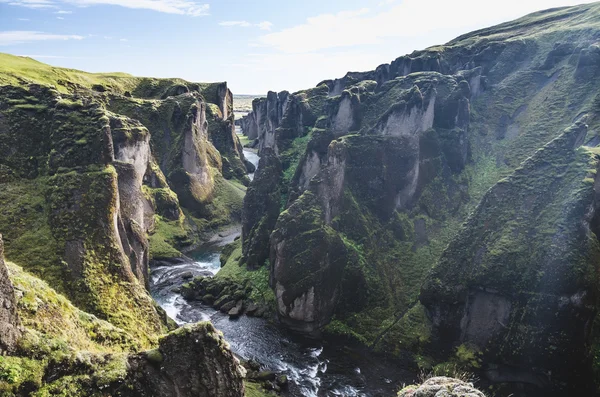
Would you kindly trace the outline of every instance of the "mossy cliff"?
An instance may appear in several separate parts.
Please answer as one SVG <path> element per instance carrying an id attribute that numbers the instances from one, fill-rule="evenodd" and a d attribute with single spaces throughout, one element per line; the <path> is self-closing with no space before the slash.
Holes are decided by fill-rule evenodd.
<path id="1" fill-rule="evenodd" d="M 324 81 L 315 88 L 291 94 L 273 94 L 255 101 L 252 112 L 241 125 L 248 134 L 256 134 L 259 149 L 271 148 L 279 157 L 283 171 L 280 214 L 270 238 L 271 286 L 276 293 L 279 318 L 291 327 L 305 332 L 344 335 L 395 355 L 408 351 L 424 370 L 445 362 L 479 371 L 486 382 L 519 384 L 549 393 L 561 393 L 565 384 L 589 391 L 595 386 L 591 374 L 596 340 L 594 327 L 598 258 L 594 219 L 595 156 L 588 151 L 598 144 L 600 69 L 597 40 L 600 29 L 600 5 L 590 4 L 535 13 L 515 21 L 464 35 L 448 43 L 415 52 L 368 72 L 350 73 L 340 79 Z M 484 307 L 499 307 L 497 315 L 507 316 L 473 337 L 459 320 L 474 307 L 472 295 L 491 294 Z M 473 221 L 484 212 L 489 220 L 481 230 L 472 228 Z M 476 311 L 471 324 L 485 324 L 486 315 Z M 490 198 L 504 188 L 513 192 L 495 201 Z M 573 365 L 558 365 L 569 350 Z M 552 312 L 554 321 L 542 322 L 541 317 Z M 576 346 L 565 342 L 574 339 L 582 341 Z M 542 323 L 534 336 L 533 323 Z"/>
<path id="2" fill-rule="evenodd" d="M 502 381 L 520 381 L 544 387 L 554 382 L 554 389 L 576 390 L 591 396 L 595 391 L 591 381 L 594 355 L 589 352 L 596 338 L 594 325 L 598 300 L 597 276 L 600 253 L 598 238 L 598 182 L 596 177 L 600 159 L 593 149 L 581 148 L 587 132 L 586 125 L 578 123 L 540 149 L 510 176 L 500 181 L 487 192 L 458 234 L 447 247 L 422 288 L 420 300 L 430 313 L 433 328 L 432 343 L 439 348 L 440 357 L 451 356 L 459 345 L 465 344 L 483 360 L 483 370 L 489 378 Z"/>
<path id="3" fill-rule="evenodd" d="M 225 83 L 200 84 L 170 79 L 146 79 L 123 75 L 101 75 L 51 67 L 30 59 L 0 54 L 0 229 L 4 234 L 5 254 L 27 281 L 17 291 L 22 297 L 21 303 L 39 318 L 30 319 L 22 312 L 21 318 L 26 327 L 44 335 L 69 328 L 82 345 L 67 339 L 58 343 L 70 350 L 68 362 L 51 363 L 50 351 L 35 352 L 36 346 L 15 353 L 23 358 L 8 359 L 9 372 L 36 369 L 35 387 L 21 383 L 11 376 L 9 391 L 17 395 L 29 395 L 34 389 L 43 395 L 61 394 L 63 387 L 69 395 L 148 395 L 139 388 L 154 384 L 142 379 L 132 380 L 134 394 L 96 383 L 96 365 L 118 366 L 121 380 L 141 371 L 154 378 L 157 373 L 142 358 L 136 361 L 126 354 L 114 360 L 109 356 L 84 358 L 92 364 L 70 360 L 81 351 L 94 350 L 106 341 L 110 348 L 101 351 L 112 354 L 113 346 L 128 354 L 158 346 L 159 338 L 175 326 L 147 292 L 150 259 L 170 260 L 196 244 L 205 232 L 241 218 L 241 206 L 247 180 L 242 150 L 233 129 L 232 96 Z M 208 389 L 207 395 L 243 395 L 242 380 L 217 378 L 208 381 L 217 383 L 216 389 L 190 384 L 186 394 Z M 8 331 L 0 344 L 3 351 L 15 352 L 9 313 L 1 313 L 1 328 Z M 237 366 L 228 350 L 219 360 L 232 368 Z M 32 290 L 40 286 L 53 297 L 49 301 Z M 197 332 L 208 335 L 215 332 L 205 327 Z M 134 360 L 141 370 L 128 372 Z M 176 393 L 168 384 L 164 396 Z M 51 391 L 43 388 L 60 378 Z M 217 351 L 225 351 L 222 340 L 217 343 Z M 11 302 L 3 297 L 4 308 L 11 308 Z M 178 366 L 174 373 L 190 372 Z M 164 381 L 174 374 L 162 374 Z M 25 373 L 19 380 L 29 382 Z M 234 372 L 224 371 L 223 378 Z"/>
<path id="4" fill-rule="evenodd" d="M 11 353 L 15 351 L 17 342 L 21 335 L 20 324 L 16 303 L 13 286 L 9 278 L 8 270 L 4 261 L 4 246 L 2 236 L 0 234 L 0 350 L 2 354 Z"/>

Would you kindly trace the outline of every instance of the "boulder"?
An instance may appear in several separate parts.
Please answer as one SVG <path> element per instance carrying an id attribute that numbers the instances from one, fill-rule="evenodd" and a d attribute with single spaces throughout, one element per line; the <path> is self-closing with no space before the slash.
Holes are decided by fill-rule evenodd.
<path id="1" fill-rule="evenodd" d="M 131 357 L 129 361 L 130 369 L 129 373 L 130 389 L 133 390 L 132 396 L 144 397 L 149 396 L 174 397 L 244 397 L 243 379 L 245 372 L 229 348 L 221 333 L 214 328 L 209 321 L 191 325 L 187 325 L 169 334 L 160 340 L 158 351 L 151 351 L 152 354 L 142 353 Z"/>
<path id="2" fill-rule="evenodd" d="M 405 387 L 398 393 L 398 397 L 485 397 L 485 395 L 480 391 L 474 388 L 472 383 L 465 382 L 461 380 L 447 377 L 434 377 L 429 379 L 419 386 L 414 385 Z"/>
<path id="3" fill-rule="evenodd" d="M 244 302 L 241 300 L 236 303 L 236 306 L 229 310 L 228 314 L 230 318 L 237 318 L 242 314 L 243 310 Z"/>

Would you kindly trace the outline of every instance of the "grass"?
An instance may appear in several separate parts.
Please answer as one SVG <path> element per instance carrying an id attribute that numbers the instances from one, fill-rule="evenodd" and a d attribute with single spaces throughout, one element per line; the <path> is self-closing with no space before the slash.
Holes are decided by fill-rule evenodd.
<path id="1" fill-rule="evenodd" d="M 33 330 L 47 338 L 59 340 L 75 349 L 97 352 L 111 352 L 135 349 L 139 349 L 139 345 L 131 335 L 109 323 L 82 311 L 72 305 L 70 301 L 50 287 L 47 283 L 31 275 L 15 264 L 8 262 L 7 264 L 11 280 L 16 291 L 18 311 L 23 325 L 29 329 Z"/>
<path id="2" fill-rule="evenodd" d="M 237 240 L 235 243 L 235 248 L 229 257 L 225 265 L 220 270 L 215 277 L 218 279 L 220 278 L 233 280 L 239 284 L 244 285 L 248 284 L 252 287 L 252 291 L 250 295 L 250 299 L 258 303 L 274 304 L 275 298 L 273 291 L 269 286 L 269 277 L 270 267 L 267 265 L 261 267 L 257 270 L 248 270 L 245 264 L 241 263 L 242 251 L 241 240 Z"/>
<path id="3" fill-rule="evenodd" d="M 160 98 L 166 94 L 169 88 L 175 85 L 181 85 L 201 92 L 209 103 L 215 101 L 213 92 L 217 83 L 190 83 L 181 79 L 164 79 L 137 77 L 124 73 L 90 73 L 78 70 L 51 66 L 28 57 L 17 56 L 0 52 L 0 85 L 8 85 L 21 86 L 29 84 L 38 84 L 46 86 L 51 86 L 61 93 L 71 93 L 74 85 L 91 90 L 112 92 L 118 94 L 130 93 L 141 98 Z"/>
<path id="4" fill-rule="evenodd" d="M 268 391 L 262 388 L 259 384 L 247 381 L 244 382 L 245 386 L 245 396 L 248 397 L 273 397 L 277 395 L 271 391 Z"/>

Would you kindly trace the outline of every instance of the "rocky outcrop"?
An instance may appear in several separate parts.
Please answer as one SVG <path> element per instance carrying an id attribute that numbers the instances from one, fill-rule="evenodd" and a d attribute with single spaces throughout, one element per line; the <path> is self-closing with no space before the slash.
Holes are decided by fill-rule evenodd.
<path id="1" fill-rule="evenodd" d="M 4 395 L 20 395 L 22 390 L 27 390 L 27 394 L 54 395 L 66 394 L 84 397 L 103 395 L 130 397 L 170 396 L 174 397 L 189 396 L 244 396 L 244 381 L 245 372 L 220 333 L 209 323 L 190 324 L 160 338 L 155 344 L 156 349 L 144 351 L 140 341 L 118 327 L 74 307 L 69 300 L 49 287 L 45 282 L 26 272 L 16 264 L 2 262 L 0 268 L 4 273 L 8 266 L 10 278 L 2 278 L 2 284 L 13 281 L 17 299 L 12 298 L 10 309 L 19 313 L 22 323 L 23 335 L 18 350 L 3 351 L 0 368 L 6 374 L 0 382 Z M 9 306 L 5 300 L 0 311 L 0 339 L 2 343 L 13 334 L 5 326 L 5 311 Z M 47 351 L 48 346 L 60 346 L 60 353 Z M 0 291 L 3 299 L 7 290 L 3 287 Z"/>
<path id="2" fill-rule="evenodd" d="M 144 285 L 148 287 L 149 261 L 149 247 L 146 235 L 150 228 L 148 223 L 154 214 L 154 210 L 142 193 L 142 187 L 145 175 L 150 166 L 151 154 L 149 141 L 150 136 L 146 128 L 136 121 L 124 118 L 112 117 L 110 123 L 115 153 L 115 161 L 114 165 L 118 175 L 119 203 L 119 213 L 117 222 L 122 246 L 125 254 L 128 258 L 133 273 Z"/>
<path id="3" fill-rule="evenodd" d="M 329 322 L 338 301 L 343 273 L 347 261 L 346 248 L 342 240 L 337 234 L 325 221 L 326 216 L 316 196 L 308 190 L 279 217 L 270 241 L 271 285 L 275 292 L 277 303 L 277 312 L 282 322 L 292 329 L 309 334 L 318 333 L 321 328 Z"/>
<path id="4" fill-rule="evenodd" d="M 16 349 L 18 340 L 21 335 L 21 331 L 19 327 L 19 320 L 15 298 L 13 287 L 9 277 L 7 268 L 4 262 L 4 246 L 1 234 L 0 236 L 0 354 L 13 353 Z"/>
<path id="5" fill-rule="evenodd" d="M 254 140 L 258 138 L 258 126 L 256 118 L 256 113 L 251 112 L 244 116 L 243 116 L 239 122 L 243 134 L 247 136 L 250 140 Z"/>
<path id="6" fill-rule="evenodd" d="M 468 84 L 461 76 L 443 77 L 435 72 L 414 78 L 410 76 L 397 80 L 396 86 L 390 84 L 380 96 L 372 98 L 367 90 L 357 89 L 356 95 L 347 91 L 339 98 L 331 99 L 329 116 L 323 132 L 315 127 L 303 159 L 299 163 L 290 190 L 287 212 L 280 215 L 275 232 L 271 236 L 272 283 L 278 299 L 280 317 L 294 328 L 313 332 L 328 323 L 340 301 L 344 280 L 353 285 L 359 285 L 365 280 L 364 269 L 347 270 L 353 275 L 346 275 L 347 253 L 337 234 L 357 236 L 369 227 L 356 225 L 356 216 L 347 210 L 357 203 L 387 223 L 397 211 L 406 211 L 412 208 L 427 184 L 439 175 L 441 170 L 431 168 L 432 162 L 448 172 L 460 172 L 467 163 L 470 88 Z M 297 250 L 307 246 L 308 230 L 320 233 L 327 231 L 322 237 L 323 252 L 316 250 L 322 258 L 317 260 L 311 255 L 301 256 Z M 397 101 L 385 111 L 381 111 L 381 104 L 388 96 Z M 360 134 L 348 134 L 351 130 L 359 130 Z M 435 85 L 430 83 L 433 78 L 439 79 Z M 301 310 L 293 310 L 299 305 L 303 306 Z M 302 216 L 303 211 L 313 215 Z"/>
<path id="7" fill-rule="evenodd" d="M 321 107 L 313 108 L 309 105 L 307 99 L 312 96 L 326 95 L 326 93 L 316 89 L 316 92 L 303 92 L 291 94 L 286 91 L 276 93 L 271 91 L 264 98 L 256 98 L 253 102 L 253 110 L 242 121 L 242 131 L 251 139 L 258 139 L 257 148 L 260 156 L 264 148 L 271 148 L 278 155 L 287 149 L 293 139 L 304 136 L 306 127 L 314 125 L 317 117 L 322 111 Z"/>
<path id="8" fill-rule="evenodd" d="M 140 354 L 129 359 L 129 366 L 128 387 L 134 391 L 124 394 L 138 397 L 153 396 L 158 395 L 168 397 L 239 397 L 245 396 L 243 379 L 246 373 L 229 348 L 221 333 L 215 329 L 209 322 L 185 326 L 161 339 L 158 349 Z"/>
<path id="9" fill-rule="evenodd" d="M 588 381 L 592 365 L 589 347 L 593 340 L 592 325 L 596 315 L 597 287 L 593 280 L 596 273 L 594 262 L 585 258 L 597 258 L 600 253 L 597 236 L 598 182 L 595 171 L 599 167 L 597 157 L 579 146 L 583 143 L 588 127 L 577 123 L 526 161 L 514 174 L 498 183 L 488 191 L 464 227 L 444 252 L 422 289 L 421 300 L 432 318 L 435 341 L 448 350 L 463 343 L 484 354 L 486 365 L 483 372 L 493 381 L 528 383 L 556 393 L 566 384 L 569 390 L 578 389 L 581 395 L 592 394 L 592 386 Z"/>
<path id="10" fill-rule="evenodd" d="M 280 161 L 271 149 L 267 148 L 263 150 L 255 177 L 248 189 L 245 198 L 242 219 L 242 228 L 243 252 L 242 261 L 250 268 L 260 268 L 269 257 L 269 238 L 277 220 L 281 203 L 280 187 L 282 176 L 282 171 Z"/>
<path id="11" fill-rule="evenodd" d="M 398 394 L 398 397 L 485 397 L 485 395 L 480 391 L 474 388 L 474 384 L 457 379 L 445 377 L 433 377 L 428 379 L 422 385 L 413 385 L 404 387 Z"/>
<path id="12" fill-rule="evenodd" d="M 278 93 L 269 91 L 266 98 L 258 98 L 253 101 L 253 111 L 256 123 L 257 137 L 259 141 L 259 155 L 264 148 L 272 148 L 277 154 L 278 150 L 276 143 L 276 136 L 275 132 L 281 123 L 289 105 L 290 95 L 286 90 Z"/>
<path id="13" fill-rule="evenodd" d="M 235 131 L 234 116 L 231 112 L 228 118 L 224 117 L 220 109 L 210 103 L 207 108 L 208 136 L 210 141 L 218 151 L 221 156 L 222 164 L 221 172 L 226 179 L 237 179 L 247 184 L 246 174 L 250 172 L 247 166 L 247 161 L 244 156 L 243 150 Z M 229 103 L 229 107 L 233 106 Z"/>

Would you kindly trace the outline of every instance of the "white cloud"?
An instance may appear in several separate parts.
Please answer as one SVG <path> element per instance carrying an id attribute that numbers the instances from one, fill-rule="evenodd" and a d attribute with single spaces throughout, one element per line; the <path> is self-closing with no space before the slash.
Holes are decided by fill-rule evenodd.
<path id="1" fill-rule="evenodd" d="M 338 47 L 350 47 L 380 43 L 383 39 L 396 38 L 407 38 L 426 35 L 432 32 L 447 29 L 472 29 L 515 18 L 537 10 L 560 6 L 589 3 L 594 0 L 519 0 L 489 1 L 482 8 L 480 0 L 458 0 L 450 1 L 428 0 L 403 0 L 402 2 L 384 11 L 373 11 L 366 8 L 358 10 L 343 11 L 336 14 L 324 14 L 309 18 L 302 24 L 276 32 L 264 35 L 259 39 L 261 43 L 283 52 L 309 52 Z"/>
<path id="2" fill-rule="evenodd" d="M 64 20 L 64 17 L 55 17 L 60 20 Z"/>
<path id="3" fill-rule="evenodd" d="M 58 10 L 60 11 L 54 12 L 57 14 L 72 14 L 72 11 Z"/>
<path id="4" fill-rule="evenodd" d="M 30 19 L 28 18 L 18 18 L 19 21 L 30 21 Z"/>
<path id="5" fill-rule="evenodd" d="M 253 25 L 246 21 L 224 21 L 219 23 L 220 26 L 224 26 L 228 27 L 232 26 L 249 27 Z"/>
<path id="6" fill-rule="evenodd" d="M 65 2 L 79 6 L 102 5 L 114 5 L 134 9 L 147 9 L 165 13 L 186 15 L 195 16 L 201 16 L 208 15 L 210 7 L 210 4 L 203 4 L 190 0 L 62 0 Z"/>
<path id="7" fill-rule="evenodd" d="M 54 1 L 52 0 L 0 0 L 0 3 L 8 3 L 9 5 L 26 7 L 35 9 L 46 8 L 55 8 Z"/>
<path id="8" fill-rule="evenodd" d="M 273 25 L 272 23 L 268 21 L 264 21 L 254 24 L 244 20 L 240 20 L 242 21 L 223 21 L 219 23 L 220 26 L 231 27 L 235 26 L 242 27 L 257 27 L 261 30 L 270 30 Z"/>
<path id="9" fill-rule="evenodd" d="M 147 9 L 165 13 L 195 16 L 204 16 L 209 14 L 210 5 L 201 3 L 194 0 L 0 0 L 0 2 L 11 5 L 20 6 L 31 8 L 56 8 L 61 4 L 69 4 L 82 7 L 96 5 L 112 5 L 135 9 Z"/>
<path id="10" fill-rule="evenodd" d="M 19 44 L 38 41 L 59 40 L 83 40 L 83 37 L 78 35 L 67 35 L 53 34 L 35 31 L 0 31 L 0 46 L 5 45 Z"/>
<path id="11" fill-rule="evenodd" d="M 271 30 L 271 29 L 273 25 L 271 22 L 267 21 L 263 21 L 255 25 L 261 30 L 267 30 L 267 31 Z"/>
<path id="12" fill-rule="evenodd" d="M 125 42 L 129 41 L 128 40 L 124 38 L 122 38 L 118 41 Z"/>

